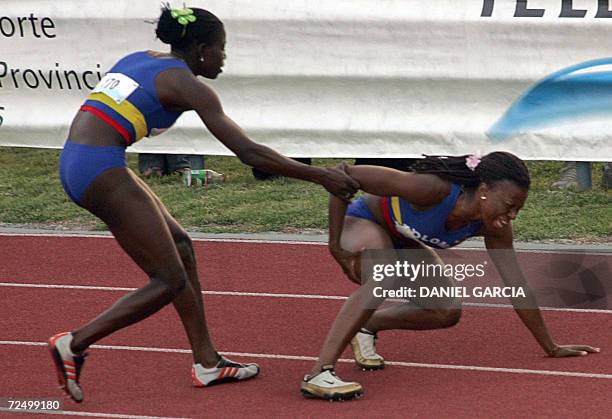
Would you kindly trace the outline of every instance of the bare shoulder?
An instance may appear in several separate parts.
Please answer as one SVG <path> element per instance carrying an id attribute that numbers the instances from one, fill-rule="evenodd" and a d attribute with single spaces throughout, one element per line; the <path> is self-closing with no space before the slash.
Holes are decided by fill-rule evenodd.
<path id="1" fill-rule="evenodd" d="M 376 166 L 361 165 L 357 166 L 348 166 L 347 173 L 352 177 L 359 182 L 364 191 L 374 195 L 385 196 L 398 196 L 416 205 L 425 207 L 434 205 L 444 200 L 451 190 L 451 184 L 435 175 L 423 174 L 402 171 L 384 167 Z"/>
<path id="2" fill-rule="evenodd" d="M 421 185 L 431 191 L 432 196 L 438 201 L 444 200 L 450 193 L 452 189 L 452 184 L 448 181 L 441 178 L 435 175 L 429 174 L 423 174 L 411 172 L 413 173 L 408 173 L 414 177 L 414 182 Z"/>
<path id="3" fill-rule="evenodd" d="M 397 195 L 416 205 L 426 207 L 436 205 L 443 201 L 450 193 L 452 188 L 451 183 L 437 176 L 429 174 L 423 174 L 412 172 L 407 172 L 403 178 L 402 193 Z"/>
<path id="4" fill-rule="evenodd" d="M 218 98 L 214 90 L 198 79 L 192 72 L 187 69 L 179 68 L 172 68 L 163 71 L 156 77 L 156 90 L 161 103 L 169 110 L 174 111 L 185 111 L 197 109 L 201 104 L 205 103 L 216 102 Z"/>

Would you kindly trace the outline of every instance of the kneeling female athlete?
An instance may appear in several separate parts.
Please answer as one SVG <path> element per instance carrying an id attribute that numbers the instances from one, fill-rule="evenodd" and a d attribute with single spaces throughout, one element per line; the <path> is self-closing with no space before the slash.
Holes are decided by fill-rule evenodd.
<path id="1" fill-rule="evenodd" d="M 193 249 L 189 236 L 170 214 L 148 186 L 126 167 L 125 148 L 136 141 L 169 128 L 184 111 L 195 110 L 210 131 L 245 163 L 265 171 L 319 183 L 332 193 L 348 199 L 359 185 L 341 170 L 316 168 L 295 162 L 262 145 L 252 142 L 224 112 L 216 93 L 198 80 L 197 76 L 213 79 L 219 75 L 225 59 L 225 33 L 223 23 L 210 12 L 197 8 L 172 10 L 164 7 L 155 32 L 161 41 L 171 45 L 170 53 L 143 51 L 128 55 L 115 64 L 89 96 L 74 119 L 60 161 L 60 177 L 65 190 L 75 202 L 104 221 L 123 249 L 151 279 L 147 285 L 127 295 L 93 320 L 70 333 L 60 333 L 49 339 L 49 347 L 56 365 L 60 384 L 72 399 L 78 402 L 84 400 L 79 380 L 84 351 L 99 339 L 152 315 L 171 301 L 178 312 L 188 336 L 193 354 L 192 378 L 194 385 L 201 387 L 232 380 L 242 380 L 256 376 L 260 372 L 257 364 L 241 364 L 227 360 L 216 352 L 208 333 Z"/>
<path id="2" fill-rule="evenodd" d="M 480 159 L 474 156 L 448 157 L 428 157 L 415 164 L 411 173 L 373 166 L 353 166 L 346 169 L 368 194 L 348 205 L 341 200 L 331 196 L 329 210 L 329 249 L 350 279 L 362 285 L 347 300 L 332 325 L 318 359 L 311 372 L 302 382 L 301 391 L 307 397 L 330 399 L 348 399 L 362 395 L 363 389 L 359 383 L 342 381 L 334 372 L 334 365 L 350 340 L 356 363 L 364 369 L 383 368 L 383 358 L 375 352 L 374 340 L 377 332 L 394 329 L 423 330 L 450 327 L 459 322 L 462 304 L 458 298 L 414 298 L 407 302 L 388 302 L 381 308 L 382 298 L 373 298 L 373 291 L 380 283 L 361 276 L 359 261 L 364 249 L 396 249 L 417 249 L 410 263 L 443 264 L 432 248 L 449 248 L 472 236 L 484 236 L 486 247 L 503 280 L 508 286 L 524 288 L 526 297 L 511 299 L 518 315 L 548 355 L 552 357 L 576 356 L 600 351 L 589 346 L 579 345 L 560 346 L 554 343 L 544 323 L 533 294 L 529 289 L 518 265 L 513 249 L 512 223 L 526 200 L 530 183 L 527 167 L 518 157 L 506 152 L 493 152 Z M 443 276 L 427 278 L 421 285 L 433 287 L 451 287 L 456 285 L 454 279 Z"/>

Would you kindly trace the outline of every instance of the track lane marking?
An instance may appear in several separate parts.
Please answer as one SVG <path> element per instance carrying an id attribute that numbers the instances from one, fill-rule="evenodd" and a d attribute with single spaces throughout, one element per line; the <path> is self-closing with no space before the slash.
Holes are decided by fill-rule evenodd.
<path id="1" fill-rule="evenodd" d="M 214 242 L 268 244 L 312 245 L 315 246 L 327 246 L 327 241 L 303 241 L 287 239 L 288 240 L 279 239 L 275 240 L 267 239 L 229 238 L 199 237 L 194 237 L 190 236 L 192 241 L 199 242 Z M 562 254 L 577 254 L 601 256 L 608 256 L 612 255 L 612 248 L 608 248 L 605 244 L 598 248 L 592 248 L 587 250 L 583 250 L 578 247 L 575 248 L 571 247 L 566 249 L 530 248 L 520 248 L 521 243 L 517 243 L 514 251 L 521 253 L 539 253 Z M 116 239 L 110 234 L 98 234 L 86 233 L 82 234 L 74 233 L 34 233 L 0 232 L 0 236 L 13 237 L 47 237 L 70 238 L 89 238 Z M 478 243 L 474 244 L 459 246 L 453 249 L 459 251 L 487 251 L 483 244 Z"/>
<path id="2" fill-rule="evenodd" d="M 248 239 L 232 238 L 206 238 L 190 237 L 192 241 L 203 242 L 216 242 L 239 243 L 273 244 L 285 244 L 327 246 L 327 242 L 317 241 L 307 241 L 285 240 Z M 56 234 L 50 233 L 10 233 L 0 232 L 0 236 L 15 237 L 47 237 L 70 238 L 87 238 L 116 239 L 111 234 L 95 234 L 87 233 L 83 234 L 67 233 L 66 234 L 60 233 Z"/>
<path id="3" fill-rule="evenodd" d="M 128 419 L 187 419 L 189 418 L 172 417 L 152 416 L 132 415 L 107 413 L 80 411 L 68 411 L 26 410 L 17 410 L 5 408 L 0 408 L 0 412 L 5 412 L 19 414 L 34 414 L 57 415 L 74 416 L 97 417 L 111 418 Z"/>
<path id="4" fill-rule="evenodd" d="M 438 364 L 405 362 L 399 361 L 385 361 L 385 364 L 390 365 L 406 367 L 459 370 L 485 372 L 540 375 L 547 376 L 573 377 L 578 378 L 612 379 L 612 374 L 576 372 L 549 370 L 540 370 L 515 368 L 488 367 L 467 365 Z M 92 345 L 91 348 L 97 349 L 165 353 L 170 353 L 191 354 L 191 350 L 185 349 L 132 346 L 114 345 Z M 318 357 L 310 356 L 275 354 L 220 351 L 221 355 L 255 358 L 288 360 L 311 361 L 316 361 Z M 35 346 L 46 346 L 47 342 L 15 341 L 8 341 L 0 340 L 0 345 Z M 348 363 L 354 363 L 353 359 L 340 358 L 337 362 Z"/>
<path id="5" fill-rule="evenodd" d="M 285 298 L 302 299 L 329 300 L 347 300 L 348 296 L 303 294 L 279 293 L 244 292 L 236 291 L 220 291 L 204 290 L 201 294 L 206 295 L 229 296 L 252 297 Z M 90 286 L 86 285 L 54 284 L 13 283 L 12 283 L 0 282 L 0 287 L 16 287 L 31 288 L 54 289 L 71 289 L 82 290 L 105 291 L 124 291 L 128 292 L 136 290 L 138 288 L 125 287 Z M 570 308 L 548 307 L 540 307 L 540 310 L 558 312 L 587 313 L 608 314 L 612 314 L 612 310 L 600 309 L 586 309 Z M 463 302 L 463 306 L 469 307 L 488 308 L 514 308 L 509 304 L 499 304 L 483 303 Z M 391 298 L 390 301 L 396 301 Z"/>

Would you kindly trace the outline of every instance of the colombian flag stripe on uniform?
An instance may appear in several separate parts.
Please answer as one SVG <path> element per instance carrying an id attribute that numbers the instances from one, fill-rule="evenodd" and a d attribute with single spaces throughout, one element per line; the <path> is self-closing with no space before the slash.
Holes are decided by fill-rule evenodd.
<path id="1" fill-rule="evenodd" d="M 114 128 L 124 139 L 127 145 L 131 144 L 131 139 L 133 136 L 130 132 L 106 113 L 95 107 L 86 105 L 82 105 L 80 109 L 81 110 L 89 112 L 95 115 Z"/>
<path id="2" fill-rule="evenodd" d="M 395 196 L 391 198 L 391 204 L 393 212 L 395 219 L 399 224 L 403 224 L 400 206 L 399 197 Z"/>
<path id="3" fill-rule="evenodd" d="M 125 141 L 130 144 L 137 140 L 142 138 L 148 134 L 148 128 L 146 120 L 144 116 L 133 104 L 126 100 L 118 104 L 112 99 L 103 93 L 91 93 L 88 98 L 85 105 L 95 108 L 104 113 L 120 125 L 131 134 L 130 139 Z"/>
<path id="4" fill-rule="evenodd" d="M 381 200 L 381 212 L 390 232 L 397 238 L 403 238 L 403 236 L 398 232 L 392 219 L 390 215 L 389 206 L 390 197 L 383 197 Z"/>

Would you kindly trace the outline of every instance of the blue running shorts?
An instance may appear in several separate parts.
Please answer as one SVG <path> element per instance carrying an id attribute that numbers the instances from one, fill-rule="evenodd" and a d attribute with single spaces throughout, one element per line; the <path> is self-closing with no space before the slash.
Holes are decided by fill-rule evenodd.
<path id="1" fill-rule="evenodd" d="M 367 205 L 364 198 L 361 197 L 356 200 L 350 203 L 348 207 L 346 212 L 346 216 L 350 216 L 369 220 L 376 223 L 375 217 Z"/>
<path id="2" fill-rule="evenodd" d="M 77 144 L 73 143 L 68 140 L 65 144 L 61 154 L 59 166 L 61 183 L 65 191 L 75 203 L 80 204 L 83 195 L 91 183 L 100 175 L 107 170 L 117 167 L 127 167 L 125 147 L 121 146 L 96 146 L 84 144 Z"/>

